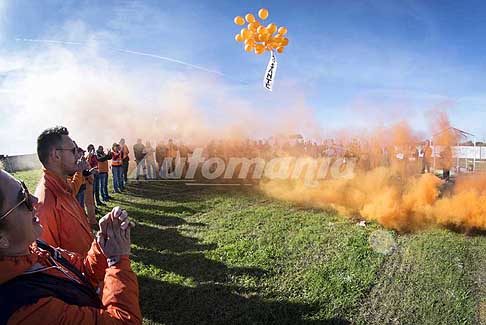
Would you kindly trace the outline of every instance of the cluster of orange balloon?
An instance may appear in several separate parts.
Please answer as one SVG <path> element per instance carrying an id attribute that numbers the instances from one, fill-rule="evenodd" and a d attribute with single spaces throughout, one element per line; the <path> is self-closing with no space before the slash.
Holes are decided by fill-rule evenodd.
<path id="1" fill-rule="evenodd" d="M 244 42 L 244 49 L 248 52 L 254 51 L 258 55 L 262 54 L 266 51 L 272 51 L 276 49 L 278 53 L 283 53 L 285 46 L 287 46 L 289 42 L 288 38 L 284 37 L 287 33 L 287 28 L 282 26 L 279 29 L 276 24 L 271 23 L 266 26 L 262 25 L 255 17 L 253 14 L 249 13 L 244 17 L 238 16 L 234 18 L 234 23 L 242 27 L 245 23 L 245 19 L 248 24 L 247 27 L 242 28 L 240 33 L 235 35 L 235 40 L 238 42 Z M 268 9 L 261 8 L 258 13 L 258 17 L 263 20 L 267 19 L 269 15 Z"/>

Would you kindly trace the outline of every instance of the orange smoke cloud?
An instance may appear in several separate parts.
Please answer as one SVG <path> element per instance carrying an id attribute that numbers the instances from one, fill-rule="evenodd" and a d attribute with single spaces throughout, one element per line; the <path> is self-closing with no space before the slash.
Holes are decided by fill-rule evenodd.
<path id="1" fill-rule="evenodd" d="M 486 229 L 486 175 L 458 176 L 454 187 L 450 189 L 451 185 L 432 174 L 420 174 L 420 160 L 411 161 L 396 159 L 399 154 L 407 154 L 407 149 L 417 144 L 418 138 L 406 123 L 399 123 L 391 129 L 375 133 L 370 142 L 367 151 L 370 161 L 381 161 L 382 157 L 372 157 L 381 151 L 375 147 L 385 147 L 387 142 L 390 153 L 390 164 L 381 163 L 379 167 L 373 166 L 367 170 L 357 169 L 352 179 L 327 179 L 320 181 L 317 186 L 311 187 L 300 181 L 269 181 L 261 183 L 261 190 L 273 197 L 305 205 L 323 208 L 332 207 L 344 216 L 355 217 L 377 222 L 385 227 L 405 232 L 413 231 L 433 226 L 453 227 L 467 229 L 471 228 Z M 442 144 L 453 144 L 458 141 L 447 131 L 440 139 Z M 446 114 L 438 114 L 438 124 L 446 128 L 450 127 Z M 373 138 L 381 143 L 373 142 Z"/>

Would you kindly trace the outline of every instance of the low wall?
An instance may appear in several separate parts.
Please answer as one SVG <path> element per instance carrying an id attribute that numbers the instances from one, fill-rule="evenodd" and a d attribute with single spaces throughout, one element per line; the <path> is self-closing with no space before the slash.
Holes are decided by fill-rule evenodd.
<path id="1" fill-rule="evenodd" d="M 25 170 L 38 169 L 42 167 L 37 155 L 38 154 L 26 154 L 28 155 L 4 156 L 0 156 L 0 161 L 3 166 L 3 169 L 9 172 L 13 172 Z"/>

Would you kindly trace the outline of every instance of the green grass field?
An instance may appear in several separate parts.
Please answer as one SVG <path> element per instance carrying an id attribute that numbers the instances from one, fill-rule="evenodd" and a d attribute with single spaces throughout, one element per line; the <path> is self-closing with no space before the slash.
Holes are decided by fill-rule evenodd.
<path id="1" fill-rule="evenodd" d="M 116 205 L 123 206 L 138 225 L 132 234 L 132 266 L 139 278 L 141 307 L 145 323 L 169 324 L 200 323 L 257 323 L 294 324 L 298 323 L 415 324 L 486 324 L 486 236 L 477 235 L 469 237 L 443 229 L 432 229 L 421 233 L 401 235 L 389 231 L 396 241 L 396 249 L 388 255 L 382 255 L 370 247 L 369 238 L 384 229 L 373 223 L 363 227 L 332 212 L 301 207 L 270 199 L 252 188 L 222 188 L 186 186 L 182 184 L 157 182 L 137 184 L 133 181 L 125 194 L 116 194 L 109 207 L 102 209 L 103 214 Z M 16 173 L 34 191 L 40 171 Z"/>

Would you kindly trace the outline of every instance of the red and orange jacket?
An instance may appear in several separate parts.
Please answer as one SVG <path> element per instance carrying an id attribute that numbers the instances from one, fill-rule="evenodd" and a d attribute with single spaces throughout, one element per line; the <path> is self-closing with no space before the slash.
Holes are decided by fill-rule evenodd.
<path id="1" fill-rule="evenodd" d="M 114 166 L 122 166 L 122 154 L 123 153 L 114 151 L 113 153 L 112 151 L 112 160 L 111 165 Z"/>
<path id="2" fill-rule="evenodd" d="M 90 152 L 87 157 L 87 161 L 89 164 L 91 168 L 98 167 L 98 162 L 96 154 L 91 154 Z"/>
<path id="3" fill-rule="evenodd" d="M 62 179 L 48 170 L 43 169 L 43 173 L 36 190 L 35 194 L 38 199 L 37 214 L 44 229 L 41 238 L 53 247 L 61 247 L 66 250 L 78 253 L 82 255 L 86 255 L 94 238 L 85 213 L 74 196 L 79 189 L 80 183 L 85 179 L 81 174 L 77 174 L 72 178 L 70 182 Z"/>
<path id="4" fill-rule="evenodd" d="M 98 245 L 94 240 L 86 257 L 59 249 L 61 255 L 82 272 L 83 272 L 90 282 L 94 285 L 104 280 L 103 294 L 102 298 L 103 308 L 99 309 L 92 307 L 82 307 L 68 304 L 58 298 L 52 297 L 41 298 L 36 303 L 22 307 L 12 314 L 7 324 L 35 324 L 41 322 L 47 324 L 119 324 L 141 324 L 141 314 L 139 306 L 139 297 L 137 277 L 131 270 L 129 257 L 125 256 L 114 266 L 106 269 L 106 257 L 102 254 Z M 22 274 L 38 263 L 44 267 L 50 266 L 48 258 L 48 251 L 40 250 L 35 243 L 31 246 L 29 255 L 12 257 L 8 256 L 0 257 L 0 285 Z M 51 275 L 67 279 L 68 277 L 77 278 L 75 274 L 60 265 L 61 270 L 53 268 L 41 271 Z"/>

